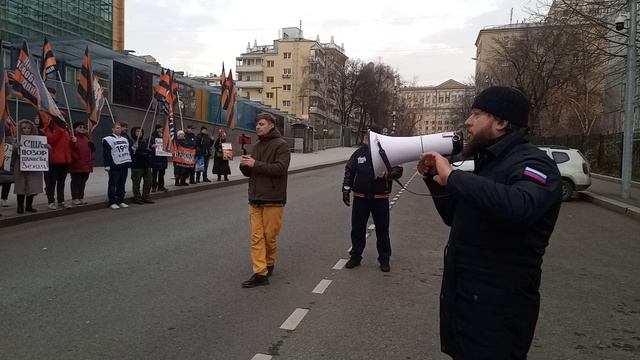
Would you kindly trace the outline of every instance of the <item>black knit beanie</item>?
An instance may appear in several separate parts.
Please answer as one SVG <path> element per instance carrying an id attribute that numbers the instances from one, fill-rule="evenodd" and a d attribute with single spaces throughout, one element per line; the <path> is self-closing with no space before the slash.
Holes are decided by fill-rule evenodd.
<path id="1" fill-rule="evenodd" d="M 529 104 L 528 100 L 522 92 L 514 88 L 502 86 L 493 86 L 484 90 L 475 97 L 472 107 L 486 112 L 520 127 L 527 127 L 528 122 Z"/>

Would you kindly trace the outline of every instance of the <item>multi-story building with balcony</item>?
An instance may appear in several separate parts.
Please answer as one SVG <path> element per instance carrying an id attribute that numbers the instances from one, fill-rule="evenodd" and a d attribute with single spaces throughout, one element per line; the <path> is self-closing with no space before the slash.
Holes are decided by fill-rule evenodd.
<path id="1" fill-rule="evenodd" d="M 0 0 L 0 39 L 10 42 L 33 41 L 41 41 L 45 36 L 61 40 L 78 39 L 88 40 L 117 51 L 124 51 L 124 0 L 68 0 L 46 1 Z"/>
<path id="2" fill-rule="evenodd" d="M 404 87 L 400 89 L 400 95 L 404 102 L 409 107 L 409 115 L 414 123 L 414 135 L 420 135 L 438 133 L 457 130 L 467 116 L 465 102 L 472 98 L 475 92 L 475 87 L 463 84 L 457 81 L 451 79 L 441 84 L 436 86 L 410 87 Z"/>
<path id="3" fill-rule="evenodd" d="M 314 40 L 304 39 L 302 29 L 292 27 L 283 29 L 279 38 L 273 41 L 273 45 L 258 45 L 255 41 L 253 46 L 248 45 L 246 52 L 236 58 L 237 87 L 239 95 L 287 112 L 304 121 L 318 132 L 323 132 L 323 136 L 339 137 L 340 126 L 334 103 L 328 95 L 328 80 L 329 72 L 333 66 L 343 66 L 347 58 L 343 47 L 335 44 L 333 40 L 329 43 L 321 43 L 319 39 Z"/>

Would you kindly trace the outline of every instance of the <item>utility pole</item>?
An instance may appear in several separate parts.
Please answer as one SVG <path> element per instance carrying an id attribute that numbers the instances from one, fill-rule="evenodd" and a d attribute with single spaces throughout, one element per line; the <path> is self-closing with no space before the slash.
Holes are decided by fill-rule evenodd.
<path id="1" fill-rule="evenodd" d="M 623 199 L 629 199 L 631 190 L 633 145 L 634 125 L 634 116 L 637 80 L 636 79 L 637 54 L 636 45 L 637 23 L 637 7 L 636 0 L 628 0 L 629 14 L 629 25 L 627 55 L 627 73 L 625 103 L 625 112 L 623 142 L 622 171 L 621 175 L 622 191 L 621 195 Z"/>

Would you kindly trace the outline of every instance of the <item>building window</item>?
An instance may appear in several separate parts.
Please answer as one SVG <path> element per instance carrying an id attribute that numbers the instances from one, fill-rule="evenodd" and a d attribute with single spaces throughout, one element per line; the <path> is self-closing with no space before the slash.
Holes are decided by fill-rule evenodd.
<path id="1" fill-rule="evenodd" d="M 283 55 L 284 59 L 291 59 L 291 52 L 284 52 Z"/>
<path id="2" fill-rule="evenodd" d="M 282 77 L 285 78 L 290 78 L 291 76 L 291 68 L 284 68 L 283 71 L 283 73 Z"/>
<path id="3" fill-rule="evenodd" d="M 65 82 L 68 83 L 72 84 L 76 84 L 79 79 L 80 75 L 80 69 L 73 66 L 67 65 L 65 67 Z"/>
<path id="4" fill-rule="evenodd" d="M 290 107 L 291 105 L 291 101 L 289 100 L 284 100 L 282 101 L 283 107 Z"/>
<path id="5" fill-rule="evenodd" d="M 283 91 L 291 91 L 291 84 L 284 84 L 282 87 Z"/>
<path id="6" fill-rule="evenodd" d="M 272 92 L 267 92 L 266 95 L 266 97 L 270 99 L 273 98 L 274 98 L 274 93 Z"/>
<path id="7" fill-rule="evenodd" d="M 266 78 L 266 82 L 271 83 L 275 82 L 274 81 L 274 77 L 272 76 L 267 76 Z"/>
<path id="8" fill-rule="evenodd" d="M 269 67 L 274 67 L 274 61 L 272 60 L 267 60 L 266 62 L 266 66 Z"/>

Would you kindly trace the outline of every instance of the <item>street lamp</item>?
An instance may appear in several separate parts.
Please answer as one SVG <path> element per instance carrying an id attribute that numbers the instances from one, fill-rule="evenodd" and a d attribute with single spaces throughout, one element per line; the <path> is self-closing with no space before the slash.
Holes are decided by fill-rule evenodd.
<path id="1" fill-rule="evenodd" d="M 278 89 L 280 89 L 283 87 L 281 86 L 273 86 L 275 87 L 271 87 L 271 89 L 275 89 L 275 107 L 273 108 L 279 109 L 278 102 Z"/>

